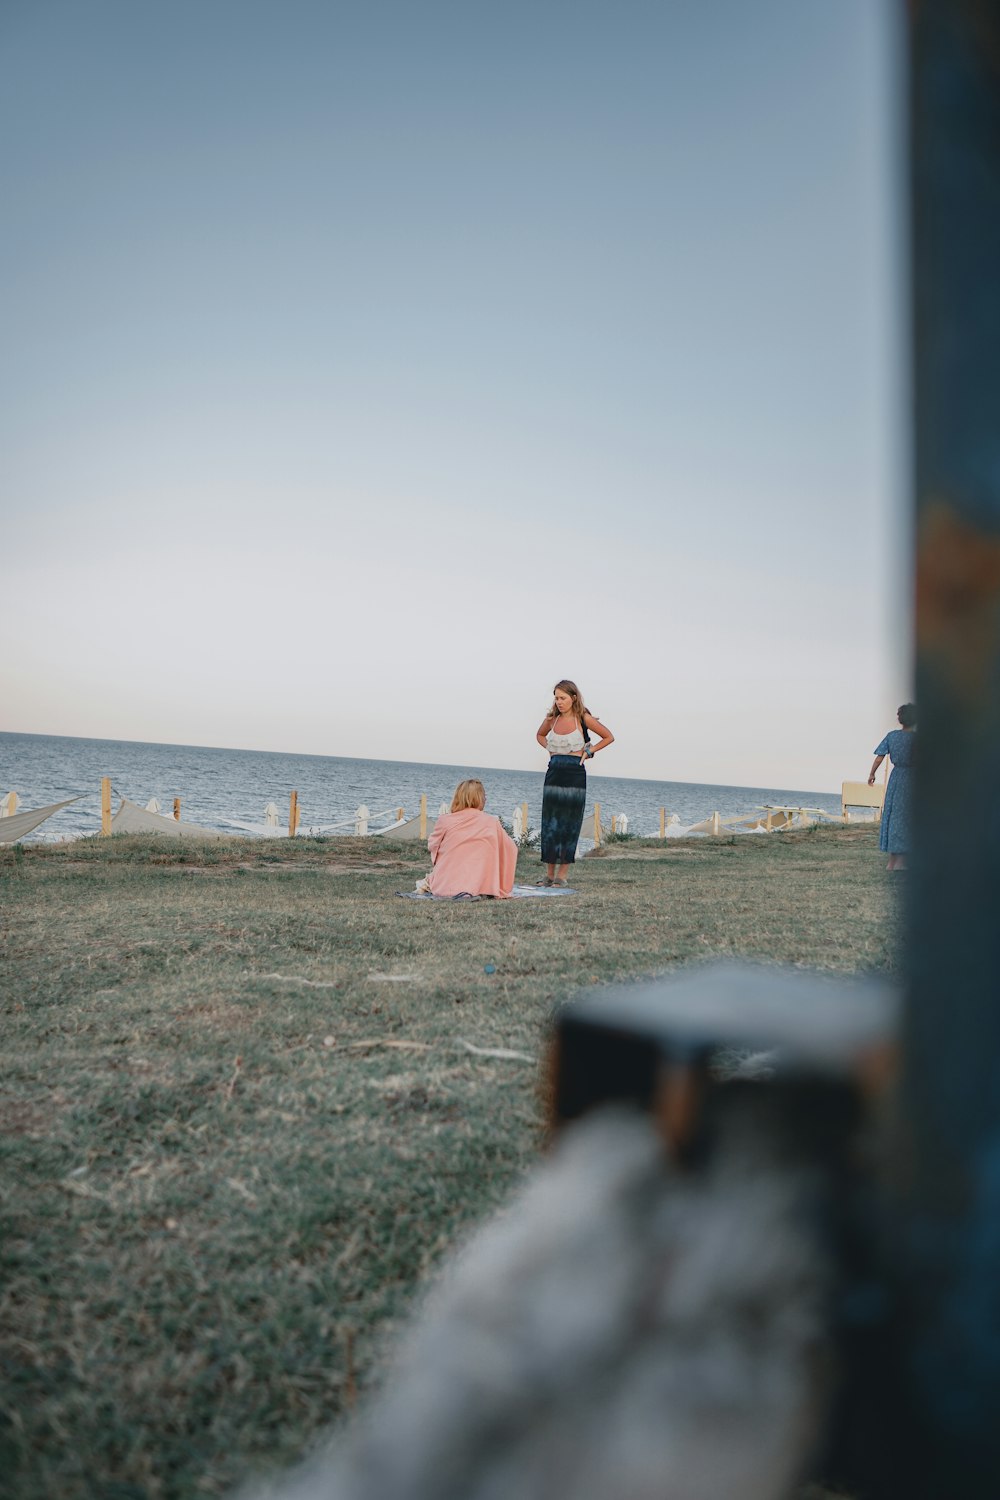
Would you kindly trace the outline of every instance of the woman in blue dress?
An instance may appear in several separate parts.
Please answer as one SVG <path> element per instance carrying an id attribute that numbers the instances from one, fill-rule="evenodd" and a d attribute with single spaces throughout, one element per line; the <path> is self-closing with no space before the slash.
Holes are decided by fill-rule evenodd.
<path id="1" fill-rule="evenodd" d="M 889 855 L 887 870 L 904 869 L 911 839 L 912 776 L 915 757 L 917 714 L 915 704 L 904 704 L 897 710 L 900 729 L 890 731 L 875 749 L 875 758 L 868 780 L 869 785 L 874 785 L 876 772 L 887 754 L 890 758 L 893 768 L 887 784 L 880 826 L 880 849 Z"/>

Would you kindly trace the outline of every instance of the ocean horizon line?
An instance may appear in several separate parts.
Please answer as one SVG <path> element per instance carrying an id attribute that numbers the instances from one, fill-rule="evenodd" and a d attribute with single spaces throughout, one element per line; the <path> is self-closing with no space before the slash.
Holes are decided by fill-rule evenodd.
<path id="1" fill-rule="evenodd" d="M 394 765 L 441 770 L 479 769 L 505 775 L 544 775 L 544 765 L 522 766 L 490 766 L 476 762 L 443 762 L 369 756 L 345 756 L 303 751 L 264 749 L 255 746 L 209 745 L 186 741 L 153 741 L 116 737 L 58 734 L 44 732 L 0 729 L 0 737 L 63 740 L 81 744 L 99 744 L 130 746 L 163 750 L 191 750 L 221 754 L 262 755 L 321 761 L 342 761 L 357 764 Z M 592 773 L 599 777 L 650 785 L 663 784 L 737 791 L 780 790 L 803 796 L 840 796 L 839 789 L 825 791 L 815 788 L 795 787 L 776 780 L 768 784 L 729 781 L 701 781 L 665 776 L 630 776 L 591 767 Z"/>

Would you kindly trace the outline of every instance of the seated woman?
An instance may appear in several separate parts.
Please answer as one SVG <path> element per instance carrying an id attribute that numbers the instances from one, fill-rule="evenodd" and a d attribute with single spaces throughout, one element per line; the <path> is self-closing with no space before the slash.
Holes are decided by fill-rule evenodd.
<path id="1" fill-rule="evenodd" d="M 439 816 L 428 841 L 433 867 L 426 881 L 426 889 L 436 896 L 449 897 L 463 894 L 507 898 L 512 894 L 518 849 L 497 818 L 484 812 L 486 797 L 483 785 L 477 778 L 461 781 L 455 792 L 450 812 Z"/>

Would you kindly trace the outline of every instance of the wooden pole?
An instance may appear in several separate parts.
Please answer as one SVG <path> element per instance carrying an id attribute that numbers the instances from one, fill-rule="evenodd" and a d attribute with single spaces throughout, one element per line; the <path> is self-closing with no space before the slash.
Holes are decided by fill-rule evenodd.
<path id="1" fill-rule="evenodd" d="M 420 800 L 420 809 L 419 813 L 420 821 L 420 836 L 421 840 L 426 840 L 427 836 L 427 799 L 426 794 L 422 794 Z"/>
<path id="2" fill-rule="evenodd" d="M 405 818 L 405 809 L 399 806 L 396 810 L 396 822 L 402 822 Z"/>
<path id="3" fill-rule="evenodd" d="M 659 835 L 662 841 L 665 837 L 666 821 L 666 812 L 664 807 L 659 808 L 659 821 L 660 831 Z"/>
<path id="4" fill-rule="evenodd" d="M 521 804 L 522 816 L 522 822 L 523 836 L 527 835 L 529 826 L 528 821 L 528 804 L 526 801 Z"/>
<path id="5" fill-rule="evenodd" d="M 176 821 L 180 821 L 181 800 L 178 796 L 173 799 L 173 816 Z"/>
<path id="6" fill-rule="evenodd" d="M 295 837 L 299 821 L 298 793 L 296 789 L 291 792 L 290 804 L 289 823 L 289 837 Z"/>
<path id="7" fill-rule="evenodd" d="M 617 816 L 612 814 L 611 823 L 611 831 L 612 835 L 616 833 L 617 829 Z"/>
<path id="8" fill-rule="evenodd" d="M 104 776 L 101 783 L 101 830 L 102 836 L 108 836 L 111 832 L 111 785 L 110 778 Z"/>
<path id="9" fill-rule="evenodd" d="M 594 832 L 593 834 L 595 847 L 601 844 L 600 803 L 594 803 Z"/>

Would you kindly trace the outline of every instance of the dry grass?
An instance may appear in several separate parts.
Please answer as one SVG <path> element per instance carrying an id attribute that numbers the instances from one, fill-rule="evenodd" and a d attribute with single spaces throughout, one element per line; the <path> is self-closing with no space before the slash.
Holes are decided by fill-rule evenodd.
<path id="1" fill-rule="evenodd" d="M 527 902 L 434 904 L 394 900 L 427 866 L 419 846 L 346 839 L 182 847 L 138 837 L 0 852 L 5 1079 L 2 1095 L 0 1493 L 24 1500 L 138 1500 L 220 1494 L 252 1467 L 286 1461 L 348 1407 L 378 1369 L 385 1343 L 425 1274 L 464 1227 L 498 1205 L 539 1148 L 538 1063 L 553 1008 L 580 986 L 649 974 L 722 953 L 843 970 L 888 968 L 894 940 L 896 892 L 867 828 L 750 838 L 617 844 L 578 866 L 579 895 Z M 535 878 L 538 856 L 524 856 L 519 879 Z M 530 1059 L 483 1055 L 502 1048 Z"/>

